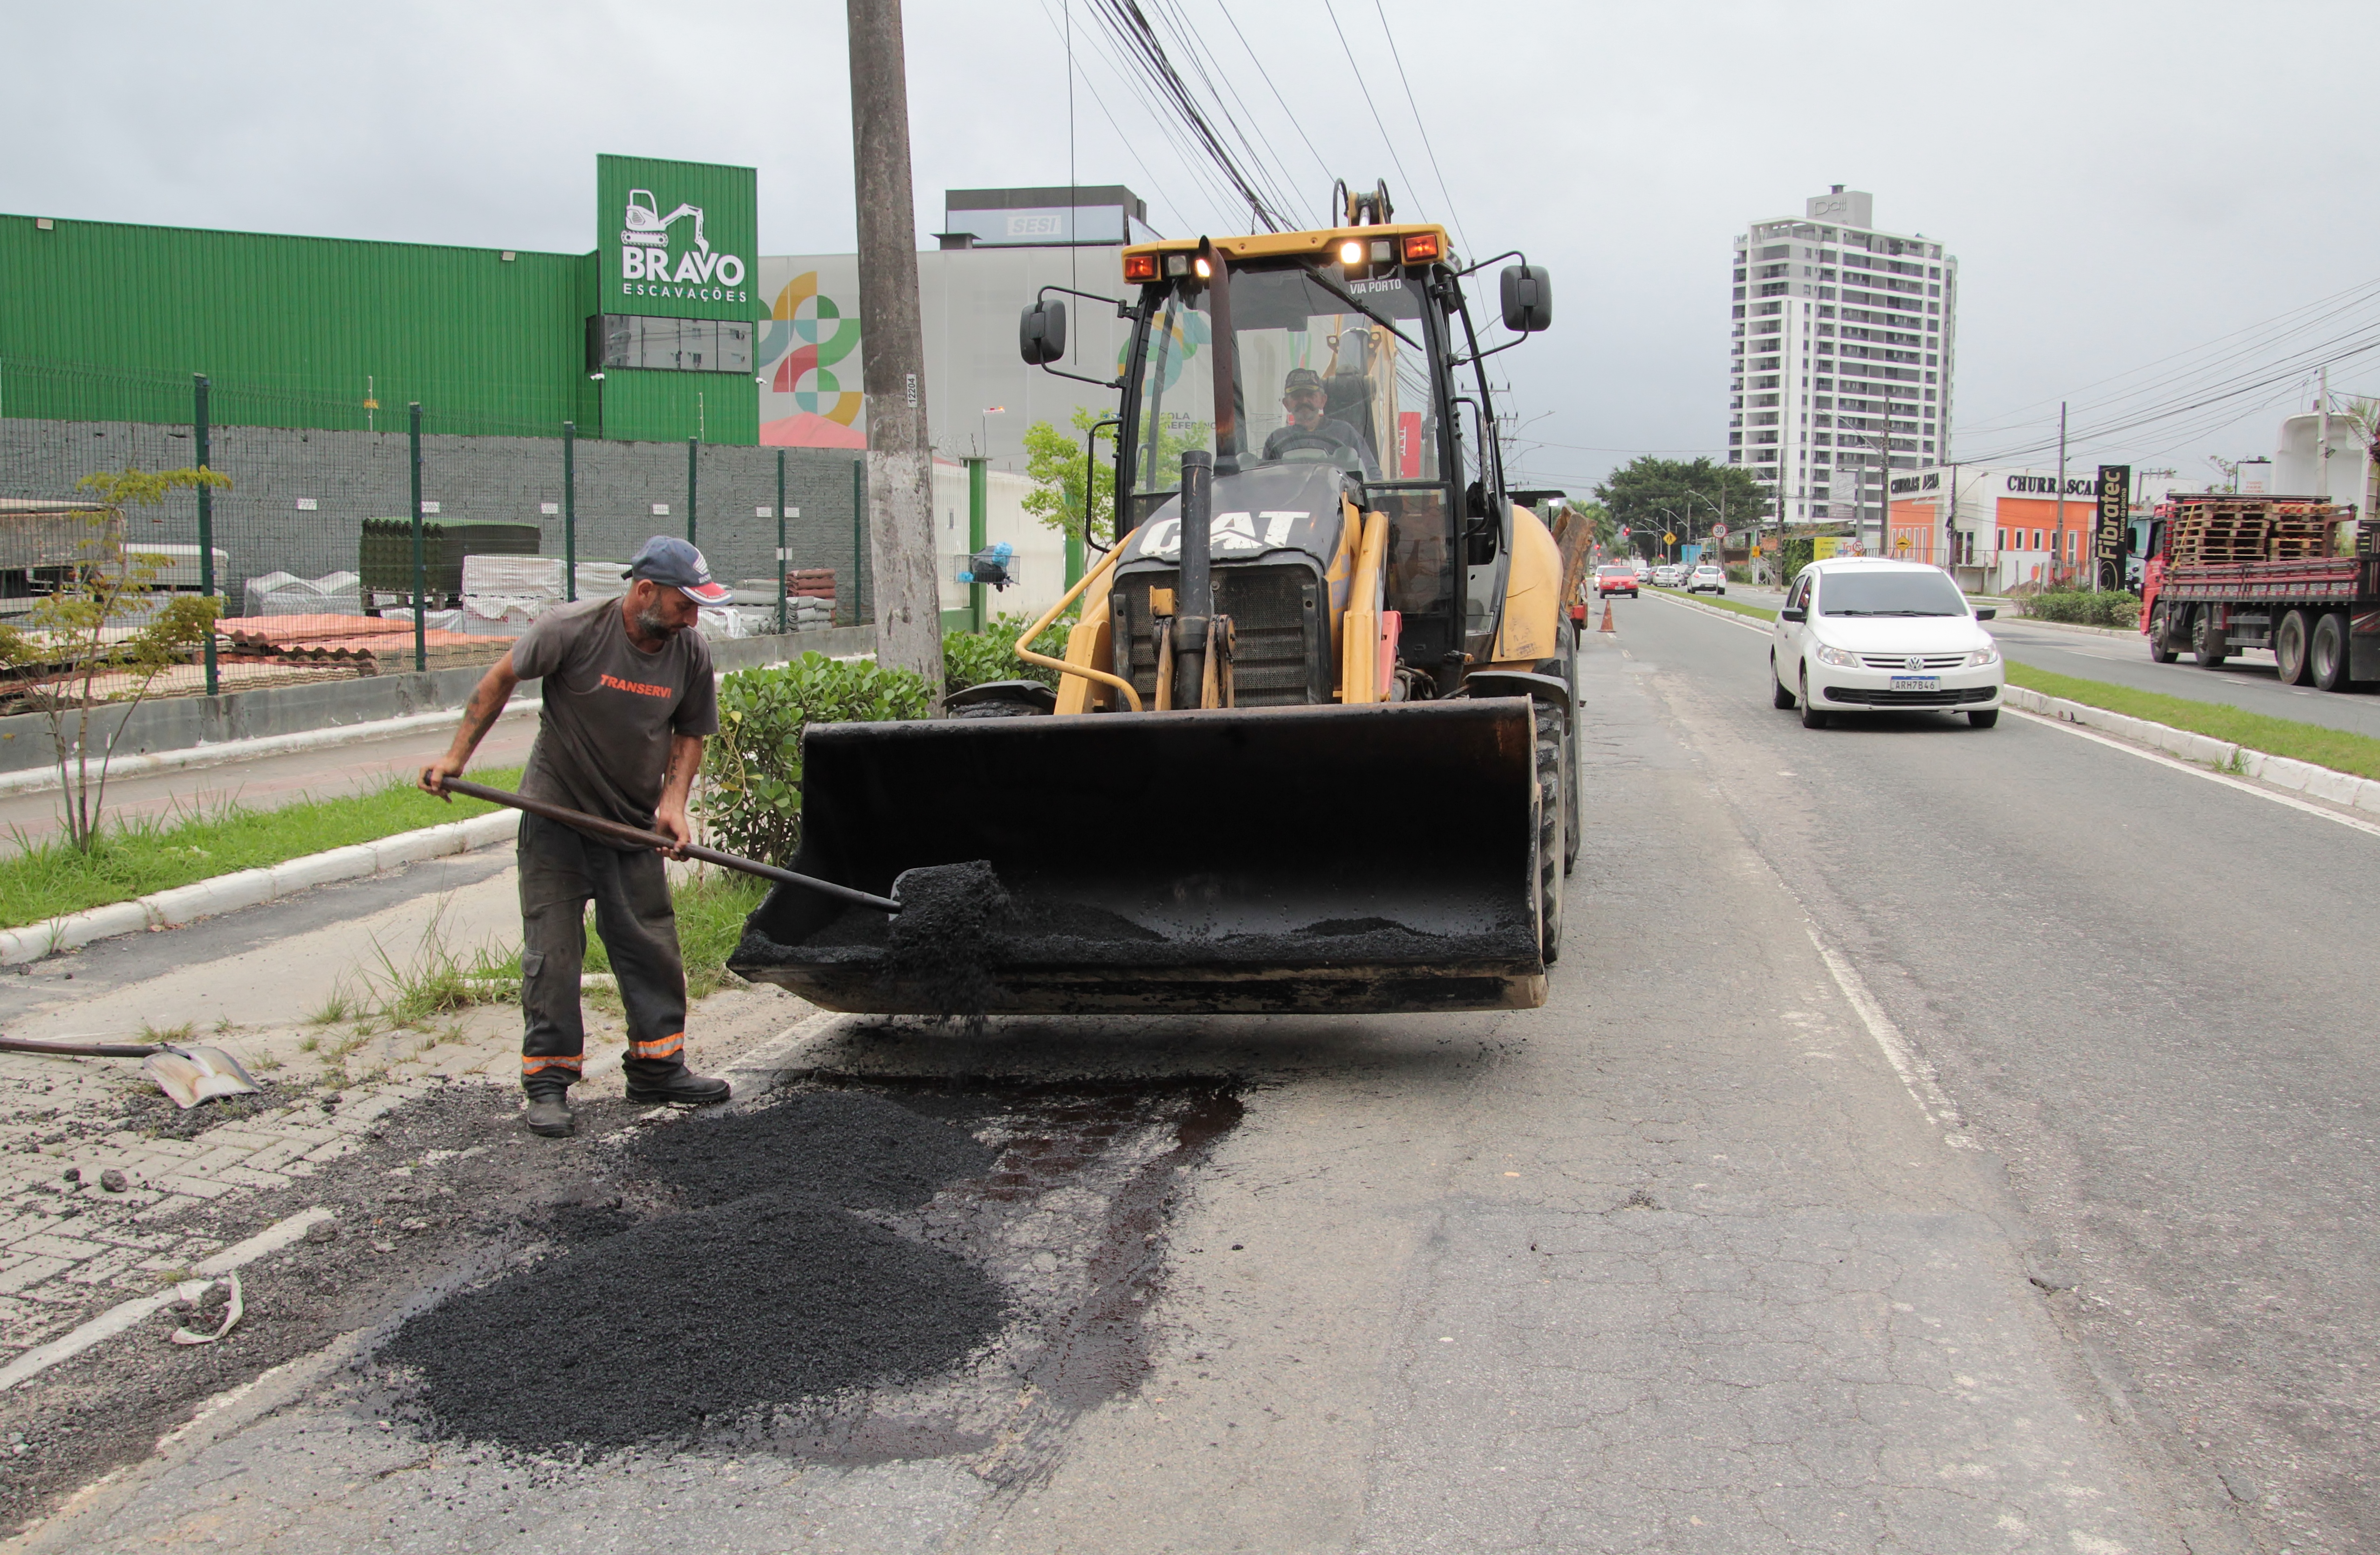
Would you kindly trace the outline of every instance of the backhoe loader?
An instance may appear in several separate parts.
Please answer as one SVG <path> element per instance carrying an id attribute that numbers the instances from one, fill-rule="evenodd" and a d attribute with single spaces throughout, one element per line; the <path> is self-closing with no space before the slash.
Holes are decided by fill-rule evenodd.
<path id="1" fill-rule="evenodd" d="M 1483 348 L 1457 261 L 1441 225 L 1395 222 L 1385 188 L 1347 200 L 1344 225 L 1315 231 L 1132 244 L 1121 253 L 1125 299 L 1045 286 L 1020 322 L 1024 359 L 1063 373 L 1066 295 L 1114 306 L 1134 326 L 1117 381 L 1114 544 L 1019 640 L 1020 656 L 1058 672 L 1058 689 L 1021 681 L 968 688 L 939 721 L 815 726 L 805 738 L 800 871 L 882 893 L 911 868 L 988 860 L 1009 895 L 984 971 L 988 1013 L 1409 1011 L 1535 1007 L 1560 947 L 1562 880 L 1577 845 L 1572 626 L 1560 597 L 1562 559 L 1546 525 L 1508 493 L 1484 358 L 1550 323 L 1548 273 L 1523 260 L 1500 273 L 1504 344 Z M 783 885 L 752 916 L 732 966 L 833 1010 L 949 1014 L 929 958 L 897 953 L 884 917 Z M 1080 608 L 1061 659 L 1035 646 L 1067 607 Z"/>

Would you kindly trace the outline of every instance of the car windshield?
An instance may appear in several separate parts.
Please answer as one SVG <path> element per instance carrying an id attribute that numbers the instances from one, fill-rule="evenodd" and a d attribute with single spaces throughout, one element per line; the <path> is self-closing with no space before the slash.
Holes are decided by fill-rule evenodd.
<path id="1" fill-rule="evenodd" d="M 1632 576 L 1634 569 L 1627 565 L 1606 565 L 1599 569 L 1602 576 Z"/>
<path id="2" fill-rule="evenodd" d="M 1439 443 L 1426 355 L 1412 347 L 1423 338 L 1419 282 L 1396 275 L 1374 279 L 1321 278 L 1300 263 L 1271 268 L 1233 268 L 1230 281 L 1238 373 L 1239 456 L 1245 464 L 1327 463 L 1378 480 L 1430 480 L 1437 475 Z M 1168 290 L 1151 320 L 1139 391 L 1143 412 L 1133 465 L 1135 490 L 1160 492 L 1178 486 L 1181 452 L 1215 446 L 1209 291 L 1187 281 Z"/>
<path id="3" fill-rule="evenodd" d="M 1968 613 L 1965 600 L 1947 575 L 1936 570 L 1910 571 L 1893 570 L 1848 570 L 1822 575 L 1818 591 L 1819 613 L 1829 616 L 1955 616 Z"/>

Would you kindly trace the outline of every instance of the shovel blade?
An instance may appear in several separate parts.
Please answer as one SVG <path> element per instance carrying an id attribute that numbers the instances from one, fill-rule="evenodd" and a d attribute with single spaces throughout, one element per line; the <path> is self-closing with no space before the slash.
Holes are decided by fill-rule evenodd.
<path id="1" fill-rule="evenodd" d="M 261 1089 L 237 1061 L 220 1049 L 207 1046 L 176 1046 L 145 1058 L 141 1066 L 160 1087 L 181 1109 L 188 1110 L 207 1099 L 234 1095 L 257 1093 Z"/>
<path id="2" fill-rule="evenodd" d="M 1545 998 L 1536 905 L 1534 716 L 1524 699 L 832 725 L 809 730 L 804 752 L 804 842 L 794 868 L 877 893 L 892 892 L 905 869 L 988 861 L 1014 904 L 989 966 L 988 1013 L 1344 1013 L 1534 1007 Z M 889 950 L 885 918 L 781 885 L 752 916 L 731 966 L 746 978 L 775 982 L 830 1010 L 939 1014 L 934 988 Z"/>

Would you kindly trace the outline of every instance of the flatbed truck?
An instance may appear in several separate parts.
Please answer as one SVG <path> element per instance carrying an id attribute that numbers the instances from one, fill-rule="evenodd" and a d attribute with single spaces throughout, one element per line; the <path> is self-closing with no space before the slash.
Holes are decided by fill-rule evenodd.
<path id="1" fill-rule="evenodd" d="M 2307 498 L 2210 493 L 2176 498 L 2160 516 L 2143 580 L 2142 630 L 2156 662 L 2172 662 L 2188 650 L 2203 667 L 2215 668 L 2245 649 L 2272 650 L 2283 683 L 2343 692 L 2360 682 L 2380 682 L 2380 559 L 2374 542 L 2380 524 L 2358 517 L 2356 506 Z"/>

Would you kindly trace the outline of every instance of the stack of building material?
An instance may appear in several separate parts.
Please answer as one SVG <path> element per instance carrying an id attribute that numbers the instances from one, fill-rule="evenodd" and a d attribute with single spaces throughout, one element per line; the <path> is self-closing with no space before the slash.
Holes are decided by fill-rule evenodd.
<path id="1" fill-rule="evenodd" d="M 2333 528 L 2350 516 L 2346 506 L 2309 500 L 2217 492 L 2177 497 L 2169 526 L 2168 554 L 2176 564 L 2205 565 L 2315 559 L 2334 553 Z"/>
<path id="2" fill-rule="evenodd" d="M 350 665 L 357 674 L 403 674 L 414 670 L 415 629 L 410 615 L 379 617 L 324 615 L 230 617 L 217 622 L 218 659 L 253 665 L 299 666 Z M 507 650 L 514 638 L 433 629 L 424 633 L 425 668 L 434 670 L 492 662 Z"/>
<path id="3" fill-rule="evenodd" d="M 544 612 L 564 601 L 566 577 L 565 564 L 558 558 L 514 553 L 473 553 L 463 558 L 461 602 L 464 632 L 470 635 L 516 637 Z"/>
<path id="4" fill-rule="evenodd" d="M 244 589 L 246 616 L 334 615 L 362 617 L 359 575 L 350 571 L 337 571 L 311 580 L 285 572 L 276 571 L 249 579 Z"/>
<path id="5" fill-rule="evenodd" d="M 626 592 L 626 578 L 629 564 L 624 562 L 582 560 L 576 565 L 576 598 L 581 600 L 622 597 Z"/>
<path id="6" fill-rule="evenodd" d="M 789 569 L 784 576 L 789 597 L 788 626 L 795 631 L 823 629 L 833 625 L 836 596 L 836 575 L 832 568 Z"/>

